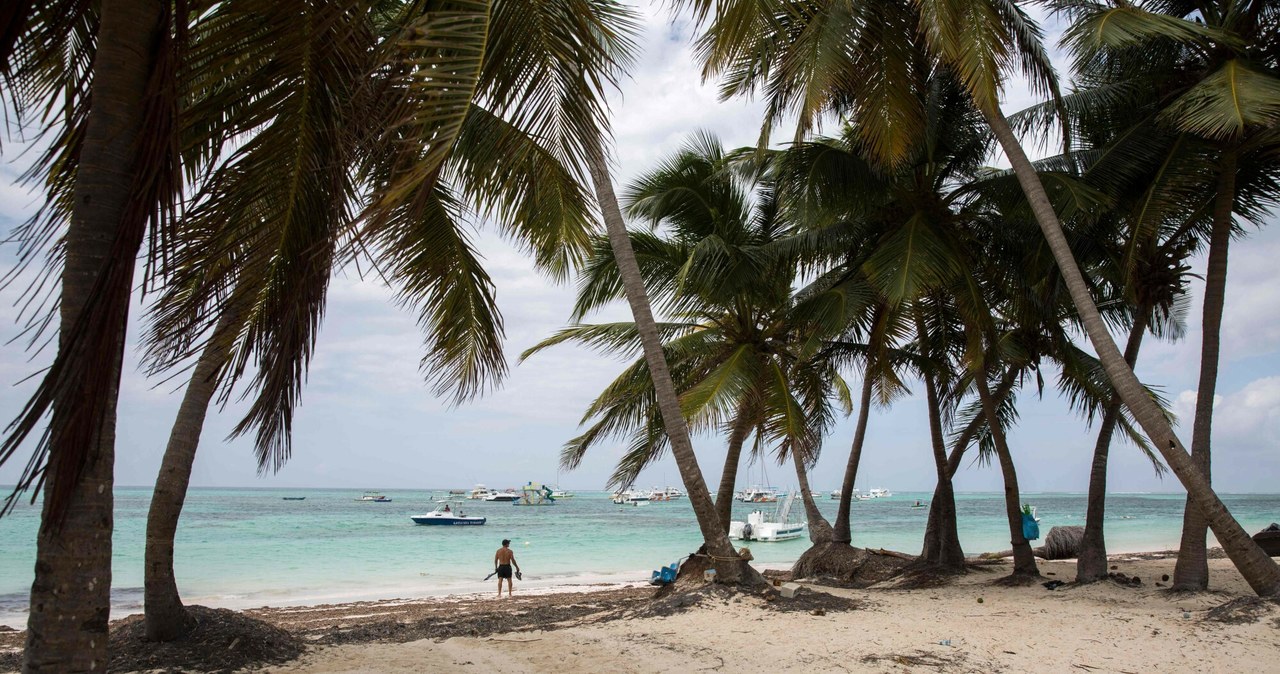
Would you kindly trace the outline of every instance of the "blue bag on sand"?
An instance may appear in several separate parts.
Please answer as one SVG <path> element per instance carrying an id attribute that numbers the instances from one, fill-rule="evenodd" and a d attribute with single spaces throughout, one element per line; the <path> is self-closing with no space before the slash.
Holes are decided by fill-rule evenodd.
<path id="1" fill-rule="evenodd" d="M 1022 527 L 1024 538 L 1029 541 L 1038 539 L 1040 535 L 1039 527 L 1037 522 L 1033 515 L 1026 513 L 1022 513 Z"/>

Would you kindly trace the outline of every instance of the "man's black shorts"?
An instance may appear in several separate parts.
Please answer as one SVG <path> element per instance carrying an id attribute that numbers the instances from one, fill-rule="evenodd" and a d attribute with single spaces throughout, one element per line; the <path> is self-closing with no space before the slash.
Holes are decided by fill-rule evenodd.
<path id="1" fill-rule="evenodd" d="M 509 564 L 502 564 L 498 566 L 497 571 L 498 577 L 501 579 L 512 579 L 512 566 Z"/>

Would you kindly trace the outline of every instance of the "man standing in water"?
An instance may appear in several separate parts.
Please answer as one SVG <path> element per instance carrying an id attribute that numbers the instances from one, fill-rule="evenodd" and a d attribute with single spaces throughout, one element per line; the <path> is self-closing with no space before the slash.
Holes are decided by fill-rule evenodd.
<path id="1" fill-rule="evenodd" d="M 510 539 L 504 539 L 500 548 L 495 552 L 495 561 L 496 571 L 499 579 L 498 588 L 498 596 L 500 599 L 502 588 L 503 580 L 506 579 L 508 590 L 508 597 L 512 596 L 513 587 L 512 572 L 512 566 L 514 565 L 517 576 L 520 576 L 520 568 L 514 557 L 514 552 L 509 548 L 510 543 Z"/>

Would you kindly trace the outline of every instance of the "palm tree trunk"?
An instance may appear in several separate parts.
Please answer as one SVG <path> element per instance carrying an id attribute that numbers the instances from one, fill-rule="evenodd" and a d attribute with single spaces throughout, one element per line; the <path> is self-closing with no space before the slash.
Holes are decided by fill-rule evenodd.
<path id="1" fill-rule="evenodd" d="M 88 401 L 81 396 L 56 396 L 52 403 L 49 445 L 51 459 L 43 477 L 45 489 L 23 663 L 24 672 L 74 672 L 105 671 L 108 660 L 107 642 L 110 599 L 113 516 L 113 470 L 116 409 L 135 248 L 129 252 L 130 265 L 105 292 L 123 298 L 121 314 L 108 317 L 105 340 L 96 356 L 107 382 L 102 400 Z M 163 6 L 153 0 L 107 0 L 102 4 L 93 74 L 93 96 L 74 187 L 71 221 L 66 234 L 60 305 L 59 352 L 70 349 L 70 337 L 100 277 L 114 259 L 114 249 L 135 183 L 137 149 L 144 119 L 144 104 Z M 68 418 L 78 409 L 100 403 L 101 421 L 91 438 L 84 467 L 70 492 L 60 485 L 60 471 L 74 468 L 57 460 L 68 451 Z M 53 515 L 55 501 L 63 506 Z"/>
<path id="2" fill-rule="evenodd" d="M 952 482 L 965 452 L 985 420 L 985 415 L 976 415 L 961 432 L 954 442 L 950 453 L 945 456 L 945 465 L 934 494 L 930 507 L 929 517 L 926 527 L 925 542 L 926 548 L 931 540 L 942 542 L 945 548 L 945 542 L 940 531 L 958 530 L 958 512 L 955 506 Z M 998 387 L 993 393 L 993 400 L 998 408 L 1013 389 L 1017 382 L 1017 372 L 1009 369 L 1004 375 Z M 940 555 L 939 560 L 954 559 L 954 555 L 959 554 L 959 560 L 955 564 L 963 564 L 963 553 L 960 547 L 957 532 L 955 542 L 955 551 Z M 938 407 L 933 407 L 931 414 L 936 411 Z M 922 554 L 926 561 L 930 559 Z M 948 564 L 944 560 L 940 564 Z"/>
<path id="3" fill-rule="evenodd" d="M 671 375 L 662 349 L 661 340 L 638 265 L 614 191 L 605 153 L 597 136 L 583 138 L 595 192 L 621 278 L 654 383 L 656 397 L 674 458 L 705 543 L 706 549 L 716 570 L 718 582 L 755 584 L 758 576 L 747 563 L 740 561 L 720 520 L 694 453 Z"/>
<path id="4" fill-rule="evenodd" d="M 1015 468 L 1007 444 L 1003 428 L 1000 426 L 995 403 L 987 382 L 987 374 L 985 362 L 979 365 L 974 378 L 986 420 L 996 451 L 1002 474 L 1004 484 L 1006 515 L 1009 523 L 1014 562 L 1013 575 L 1039 575 L 1031 545 L 1023 535 L 1020 495 Z"/>
<path id="5" fill-rule="evenodd" d="M 715 506 L 723 531 L 727 535 L 730 527 L 736 480 L 736 475 L 740 461 L 740 454 L 746 438 L 750 431 L 751 425 L 749 416 L 744 410 L 740 410 L 731 432 L 728 448 L 721 480 L 715 499 Z"/>
<path id="6" fill-rule="evenodd" d="M 149 509 L 145 545 L 144 608 L 146 639 L 153 641 L 173 641 L 185 635 L 191 627 L 191 621 L 179 595 L 174 572 L 174 556 L 175 536 L 188 488 L 192 468 L 210 401 L 217 390 L 219 372 L 225 364 L 228 344 L 239 321 L 240 313 L 227 305 L 197 363 L 179 409 L 162 461 Z"/>
<path id="7" fill-rule="evenodd" d="M 958 520 L 951 475 L 948 469 L 948 460 L 941 425 L 940 404 L 933 375 L 927 372 L 923 374 L 926 391 L 931 442 L 937 474 L 937 482 L 931 502 L 924 542 L 922 547 L 921 560 L 933 565 L 950 568 L 964 568 L 965 559 L 958 537 Z"/>
<path id="8" fill-rule="evenodd" d="M 833 540 L 837 543 L 851 544 L 851 503 L 868 421 L 873 383 L 869 365 L 865 373 L 860 399 L 860 409 L 854 437 L 841 488 L 841 498 L 836 520 L 833 527 Z"/>
<path id="9" fill-rule="evenodd" d="M 1092 582 L 1106 578 L 1109 572 L 1104 533 L 1104 522 L 1109 448 L 1119 416 L 1121 402 L 1114 393 L 1106 405 L 1095 448 L 1088 491 L 1086 521 L 1077 563 L 1077 582 Z M 1149 320 L 1151 308 L 1139 305 L 1126 345 L 1125 358 L 1131 367 L 1135 365 L 1138 354 Z"/>
<path id="10" fill-rule="evenodd" d="M 792 462 L 795 468 L 798 483 L 806 513 L 809 534 L 811 541 L 814 545 L 830 542 L 833 538 L 833 530 L 831 525 L 821 513 L 813 497 L 803 460 L 793 451 L 792 456 Z"/>
<path id="11" fill-rule="evenodd" d="M 1213 407 L 1219 363 L 1221 322 L 1225 298 L 1229 246 L 1232 232 L 1237 157 L 1233 149 L 1223 152 L 1214 212 L 1205 282 L 1205 295 L 1202 318 L 1202 344 L 1197 399 L 1192 435 L 1192 459 L 1207 484 L 1211 484 L 1210 454 Z M 1184 510 L 1184 523 L 1178 557 L 1173 578 L 1173 588 L 1203 590 L 1208 588 L 1208 571 L 1206 551 L 1206 519 L 1189 497 Z"/>
<path id="12" fill-rule="evenodd" d="M 1001 111 L 984 107 L 982 111 L 1012 166 L 1058 265 L 1084 327 L 1097 354 L 1119 396 L 1187 491 L 1189 500 L 1194 502 L 1237 569 L 1257 594 L 1265 597 L 1280 593 L 1280 568 L 1250 537 L 1232 516 L 1213 490 L 1208 480 L 1188 454 L 1158 405 L 1148 396 L 1112 339 L 1098 310 L 1038 176 Z"/>

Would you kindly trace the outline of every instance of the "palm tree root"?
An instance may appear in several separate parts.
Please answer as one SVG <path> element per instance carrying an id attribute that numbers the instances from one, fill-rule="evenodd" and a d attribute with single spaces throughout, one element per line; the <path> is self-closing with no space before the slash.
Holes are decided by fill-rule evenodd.
<path id="1" fill-rule="evenodd" d="M 855 587 L 866 587 L 898 576 L 909 566 L 914 563 L 914 557 L 888 551 L 874 551 L 855 547 L 847 543 L 835 541 L 813 545 L 798 559 L 792 569 L 793 578 L 811 578 L 837 585 Z"/>
<path id="2" fill-rule="evenodd" d="M 747 591 L 756 591 L 766 588 L 771 588 L 772 584 L 749 563 L 752 559 L 749 549 L 741 547 L 738 561 L 715 560 L 708 554 L 704 545 L 696 552 L 691 554 L 681 565 L 675 582 L 666 587 L 675 589 L 677 585 L 681 589 L 707 584 L 706 571 L 716 570 L 716 584 L 736 586 Z"/>

